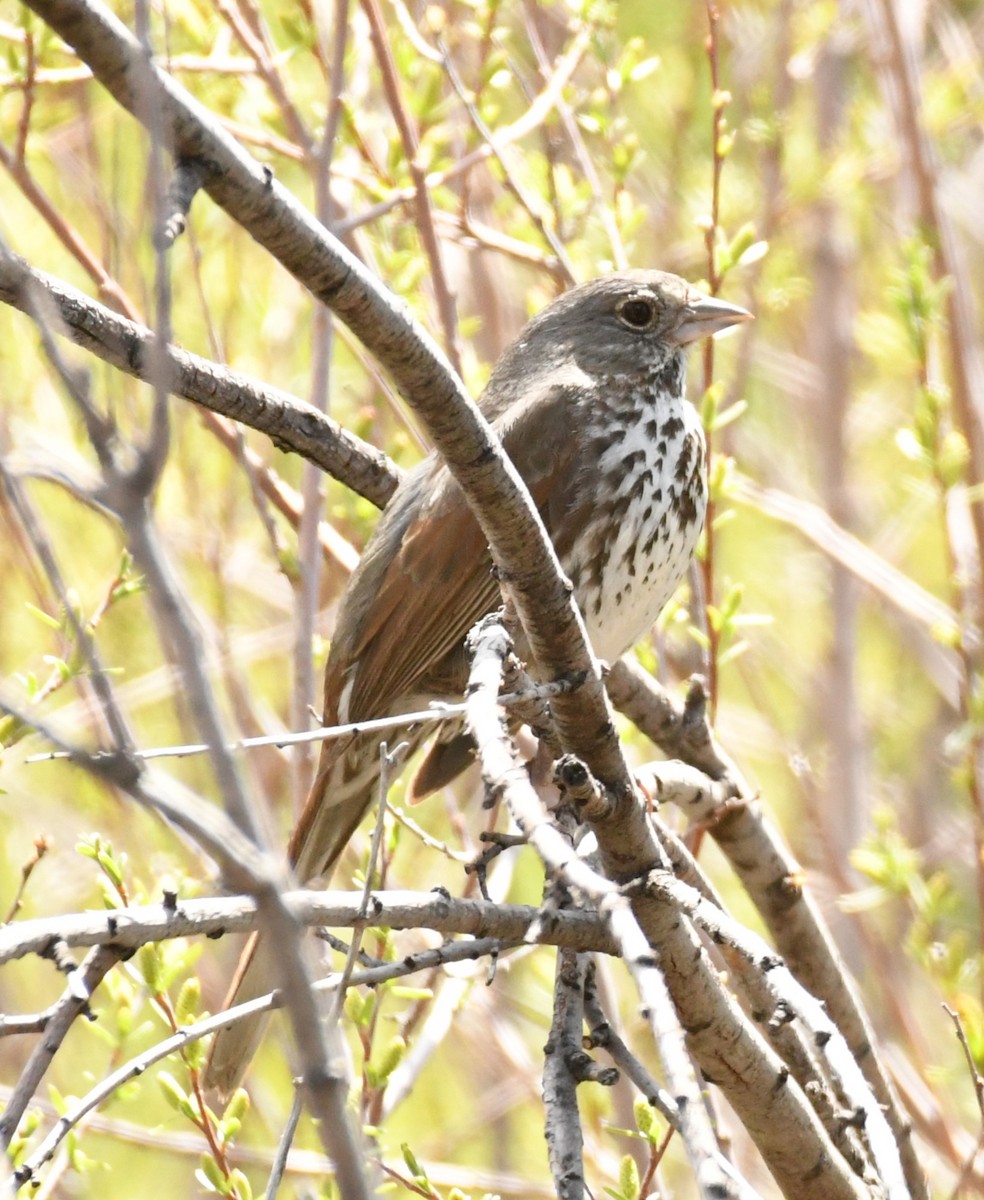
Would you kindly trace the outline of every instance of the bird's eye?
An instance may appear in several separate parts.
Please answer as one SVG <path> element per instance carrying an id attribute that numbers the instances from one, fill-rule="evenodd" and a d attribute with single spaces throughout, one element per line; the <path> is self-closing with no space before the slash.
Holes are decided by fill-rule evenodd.
<path id="1" fill-rule="evenodd" d="M 650 300 L 642 298 L 632 298 L 622 303 L 618 309 L 618 314 L 624 323 L 635 329 L 645 329 L 652 323 L 654 316 L 654 305 Z"/>

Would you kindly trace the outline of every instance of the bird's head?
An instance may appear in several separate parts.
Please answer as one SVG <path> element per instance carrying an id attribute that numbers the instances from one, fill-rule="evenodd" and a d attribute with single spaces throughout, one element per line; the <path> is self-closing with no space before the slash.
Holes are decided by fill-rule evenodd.
<path id="1" fill-rule="evenodd" d="M 634 375 L 651 370 L 682 352 L 690 343 L 752 318 L 752 314 L 740 306 L 704 294 L 676 275 L 654 270 L 634 270 L 604 276 L 569 290 L 530 321 L 515 346 L 531 363 L 559 365 L 561 360 L 574 362 L 589 375 Z"/>

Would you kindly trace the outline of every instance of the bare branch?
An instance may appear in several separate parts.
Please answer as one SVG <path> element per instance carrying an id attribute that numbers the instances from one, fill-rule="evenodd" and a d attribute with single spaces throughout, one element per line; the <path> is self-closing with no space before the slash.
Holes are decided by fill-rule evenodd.
<path id="1" fill-rule="evenodd" d="M 428 261 L 447 354 L 455 370 L 460 374 L 461 366 L 456 307 L 444 267 L 443 257 L 434 224 L 425 170 L 421 161 L 418 133 L 403 101 L 400 82 L 378 0 L 362 0 L 362 7 L 368 20 L 370 35 L 390 110 L 399 133 L 406 161 L 414 186 L 414 207 L 417 227 Z"/>
<path id="2" fill-rule="evenodd" d="M 615 682 L 620 707 L 662 748 L 706 772 L 713 779 L 729 778 L 739 803 L 729 803 L 717 820 L 705 813 L 711 833 L 757 907 L 779 951 L 800 983 L 814 996 L 826 1003 L 829 1015 L 846 1040 L 887 1116 L 902 1152 L 908 1187 L 918 1197 L 925 1182 L 912 1145 L 912 1128 L 876 1046 L 876 1040 L 854 984 L 815 901 L 804 885 L 802 869 L 756 800 L 755 792 L 717 745 L 705 720 L 700 687 L 692 685 L 686 706 L 681 707 L 637 664 L 624 658 L 610 674 L 609 687 Z"/>
<path id="3" fill-rule="evenodd" d="M 805 1023 L 819 1052 L 825 1059 L 848 1105 L 859 1114 L 858 1125 L 863 1129 L 878 1171 L 879 1180 L 888 1200 L 906 1200 L 910 1195 L 894 1135 L 879 1105 L 876 1101 L 847 1042 L 825 1011 L 823 1005 L 802 986 L 762 940 L 667 873 L 657 872 L 650 876 L 646 886 L 671 901 L 679 911 L 688 913 L 718 944 L 725 942 L 748 962 L 762 971 L 765 984 L 783 1010 Z"/>
<path id="4" fill-rule="evenodd" d="M 257 899 L 242 895 L 184 900 L 175 905 L 134 906 L 103 912 L 89 912 L 23 921 L 0 927 L 0 965 L 33 954 L 42 954 L 55 942 L 70 948 L 110 945 L 122 950 L 133 950 L 142 945 L 171 938 L 195 936 L 216 937 L 255 930 L 259 922 Z M 613 954 L 618 950 L 596 914 L 579 910 L 553 910 L 474 899 L 454 899 L 440 892 L 422 893 L 392 889 L 370 892 L 369 914 L 373 923 L 392 929 L 432 929 L 442 933 L 548 945 Z M 310 927 L 354 927 L 364 916 L 361 893 L 301 890 L 284 892 L 284 903 L 299 924 Z M 168 797 L 170 819 L 175 819 L 179 797 Z M 198 798 L 187 798 L 200 809 L 206 808 Z M 220 836 L 227 831 L 224 824 L 216 828 Z M 163 797 L 149 793 L 155 801 Z"/>
<path id="5" fill-rule="evenodd" d="M 114 947 L 97 946 L 89 953 L 81 966 L 70 974 L 64 995 L 53 1008 L 44 1026 L 44 1036 L 35 1048 L 0 1119 L 0 1147 L 7 1148 L 28 1105 L 31 1101 L 52 1060 L 78 1016 L 88 1013 L 90 997 L 105 976 L 120 959 L 120 952 Z"/>
<path id="6" fill-rule="evenodd" d="M 144 1074 L 151 1065 L 179 1051 L 192 1042 L 212 1034 L 232 1022 L 285 1006 L 283 991 L 263 996 L 185 1027 L 112 1072 L 62 1115 L 40 1144 L 13 1174 L 18 1187 L 36 1180 L 38 1171 L 50 1160 L 63 1140 L 80 1121 L 126 1083 Z M 453 943 L 439 949 L 409 956 L 400 962 L 352 973 L 345 986 L 372 986 L 447 962 L 482 956 L 505 948 L 498 939 L 484 939 L 475 942 Z M 333 975 L 315 985 L 319 991 L 334 990 L 340 986 L 340 977 Z M 104 957 L 113 952 L 101 947 L 93 953 Z"/>
<path id="7" fill-rule="evenodd" d="M 544 1049 L 543 1092 L 545 1111 L 545 1132 L 551 1173 L 559 1200 L 581 1200 L 585 1191 L 582 1138 L 576 1090 L 578 1081 L 570 1065 L 575 1052 L 583 1053 L 581 1046 L 583 1019 L 582 993 L 584 984 L 585 962 L 581 955 L 561 949 L 557 956 L 554 990 L 554 1000 L 550 1035 Z"/>
<path id="8" fill-rule="evenodd" d="M 503 797 L 514 817 L 551 872 L 591 898 L 606 917 L 635 980 L 674 1095 L 687 1098 L 680 1105 L 683 1140 L 700 1186 L 710 1195 L 734 1195 L 733 1183 L 721 1172 L 714 1135 L 701 1103 L 686 1043 L 707 1074 L 716 1081 L 742 1119 L 780 1185 L 790 1196 L 863 1200 L 865 1192 L 838 1153 L 797 1084 L 724 987 L 689 923 L 682 922 L 676 909 L 631 890 L 632 904 L 615 884 L 589 867 L 548 819 L 510 745 L 495 700 L 509 639 L 497 615 L 478 623 L 470 639 L 473 658 L 468 691 L 468 722 L 478 748 L 485 784 Z M 665 863 L 641 804 L 612 804 L 589 819 L 607 871 L 614 878 L 639 879 Z M 681 1021 L 692 1031 L 686 1041 Z"/>
<path id="9" fill-rule="evenodd" d="M 400 470 L 381 452 L 367 445 L 309 403 L 172 345 L 167 351 L 168 389 L 201 406 L 263 432 L 277 444 L 302 456 L 382 508 L 399 482 Z M 39 293 L 53 305 L 73 340 L 105 361 L 132 376 L 149 382 L 152 330 L 123 317 L 53 277 L 30 267 L 14 254 L 0 254 L 0 299 L 24 311 L 31 311 Z"/>

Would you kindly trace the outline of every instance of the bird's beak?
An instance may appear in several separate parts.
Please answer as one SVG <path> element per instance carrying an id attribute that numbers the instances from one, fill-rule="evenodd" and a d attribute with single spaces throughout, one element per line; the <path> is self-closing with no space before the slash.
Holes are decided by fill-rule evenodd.
<path id="1" fill-rule="evenodd" d="M 712 335 L 731 326 L 754 319 L 753 315 L 745 308 L 714 297 L 705 296 L 699 293 L 693 293 L 686 306 L 682 309 L 679 322 L 670 334 L 671 339 L 681 346 Z"/>

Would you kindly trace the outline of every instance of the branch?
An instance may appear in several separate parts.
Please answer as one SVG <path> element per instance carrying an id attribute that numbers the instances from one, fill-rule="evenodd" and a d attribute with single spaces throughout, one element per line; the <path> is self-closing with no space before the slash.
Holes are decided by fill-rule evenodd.
<path id="1" fill-rule="evenodd" d="M 725 937 L 718 937 L 715 932 L 710 935 L 715 951 L 720 953 L 736 990 L 742 995 L 744 1008 L 753 1014 L 763 1027 L 771 1043 L 811 1101 L 830 1137 L 857 1176 L 862 1177 L 873 1170 L 866 1148 L 861 1144 L 855 1122 L 844 1119 L 845 1103 L 838 1095 L 818 1053 L 812 1031 L 804 1022 L 795 1020 L 795 995 L 785 994 L 776 998 L 766 974 L 779 959 L 771 954 L 752 960 L 731 947 Z M 726 913 L 726 907 L 697 860 L 683 843 L 655 814 L 651 819 L 670 860 L 674 878 L 694 890 L 688 896 L 698 895 L 707 903 L 708 913 Z"/>
<path id="2" fill-rule="evenodd" d="M 115 948 L 100 946 L 90 952 L 81 966 L 70 973 L 64 994 L 51 1010 L 45 1025 L 43 1038 L 39 1041 L 20 1077 L 0 1120 L 0 1147 L 6 1149 L 13 1137 L 20 1121 L 51 1062 L 78 1016 L 89 1013 L 89 1001 L 93 993 L 105 976 L 120 959 L 120 952 Z"/>
<path id="3" fill-rule="evenodd" d="M 765 488 L 739 472 L 735 475 L 732 499 L 790 527 L 872 590 L 878 598 L 879 604 L 903 619 L 907 627 L 923 636 L 939 631 L 946 632 L 960 628 L 961 619 L 953 609 L 839 525 L 818 505 L 775 488 Z M 931 673 L 945 677 L 951 695 L 955 694 L 959 670 L 954 653 L 936 637 L 928 645 L 939 658 L 941 668 Z"/>
<path id="4" fill-rule="evenodd" d="M 0 927 L 0 966 L 31 954 L 43 955 L 54 942 L 71 949 L 104 945 L 131 951 L 145 944 L 178 937 L 203 936 L 210 938 L 255 931 L 258 924 L 258 906 L 254 896 L 237 895 L 122 908 L 104 912 L 87 912 L 19 922 Z M 618 949 L 596 913 L 579 910 L 545 910 L 534 906 L 496 903 L 474 899 L 454 899 L 440 891 L 424 893 L 391 890 L 370 893 L 369 913 L 372 923 L 391 929 L 431 929 L 446 934 L 462 934 L 616 954 Z M 310 927 L 353 927 L 360 922 L 362 895 L 354 892 L 297 890 L 284 893 L 283 902 L 298 923 Z"/>
<path id="5" fill-rule="evenodd" d="M 225 1027 L 233 1021 L 283 1007 L 286 1001 L 282 992 L 276 991 L 184 1027 L 112 1072 L 62 1115 L 40 1144 L 12 1175 L 18 1187 L 35 1180 L 38 1172 L 54 1155 L 59 1145 L 87 1114 L 95 1109 L 126 1083 L 143 1075 L 151 1065 L 183 1049 L 188 1045 Z M 471 942 L 457 942 L 432 950 L 408 956 L 399 962 L 353 972 L 345 983 L 347 987 L 375 987 L 384 982 L 447 963 L 498 952 L 506 947 L 498 939 L 484 939 Z M 334 990 L 340 986 L 340 976 L 332 975 L 314 985 L 317 991 Z"/>
<path id="6" fill-rule="evenodd" d="M 864 1130 L 886 1197 L 890 1200 L 907 1200 L 910 1194 L 903 1173 L 898 1147 L 891 1129 L 840 1030 L 834 1025 L 822 1004 L 803 987 L 763 940 L 700 896 L 695 890 L 662 871 L 651 876 L 645 886 L 672 904 L 677 911 L 687 913 L 718 944 L 726 943 L 749 964 L 758 968 L 769 991 L 788 1017 L 794 1016 L 805 1024 L 819 1052 L 825 1059 L 842 1095 L 853 1111 L 851 1118 Z"/>
<path id="7" fill-rule="evenodd" d="M 436 231 L 426 176 L 420 153 L 419 136 L 402 97 L 399 76 L 378 0 L 362 0 L 362 8 L 369 25 L 369 32 L 389 108 L 401 140 L 405 159 L 413 183 L 416 226 L 430 269 L 431 282 L 442 326 L 447 353 L 456 371 L 461 372 L 460 349 L 455 301 L 448 280 Z"/>
<path id="8" fill-rule="evenodd" d="M 165 356 L 168 390 L 205 408 L 267 434 L 277 447 L 297 453 L 376 505 L 383 508 L 400 480 L 400 470 L 380 451 L 363 442 L 311 404 L 172 345 Z M 154 334 L 147 327 L 129 320 L 50 275 L 37 271 L 13 254 L 1 254 L 0 259 L 0 299 L 26 313 L 36 308 L 39 295 L 53 306 L 73 341 L 117 368 L 144 381 L 150 382 L 150 349 Z"/>
<path id="9" fill-rule="evenodd" d="M 605 685 L 615 707 L 622 713 L 669 758 L 679 760 L 701 771 L 712 780 L 739 779 L 737 769 L 716 742 L 706 719 L 706 698 L 702 678 L 696 677 L 692 680 L 685 703 L 681 706 L 638 662 L 632 655 L 627 655 L 610 666 Z"/>
<path id="10" fill-rule="evenodd" d="M 931 238 L 937 277 L 951 282 L 944 295 L 949 329 L 948 345 L 954 410 L 968 446 L 970 459 L 970 483 L 979 484 L 984 481 L 984 364 L 981 359 L 978 315 L 975 311 L 973 286 L 966 255 L 959 248 L 951 220 L 941 199 L 940 177 L 942 170 L 927 128 L 918 64 L 895 7 L 887 0 L 864 6 L 872 34 L 870 51 L 883 79 L 911 177 L 917 190 L 919 222 Z M 984 564 L 984 505 L 972 503 L 968 515 L 974 531 L 976 569 L 979 574 Z"/>
<path id="11" fill-rule="evenodd" d="M 671 699 L 660 685 L 634 661 L 624 658 L 611 670 L 607 683 L 618 705 L 661 749 L 701 769 L 713 779 L 730 778 L 739 802 L 732 802 L 714 819 L 710 813 L 701 814 L 709 823 L 710 831 L 760 913 L 777 948 L 800 983 L 826 1005 L 831 1018 L 846 1040 L 887 1116 L 901 1150 L 908 1185 L 914 1196 L 925 1195 L 925 1182 L 912 1143 L 912 1128 L 877 1049 L 877 1042 L 853 982 L 814 899 L 803 886 L 803 870 L 757 802 L 755 792 L 717 744 L 705 719 L 700 682 L 692 684 L 684 707 Z"/>
<path id="12" fill-rule="evenodd" d="M 322 1117 L 325 1150 L 336 1158 L 340 1179 L 346 1180 L 354 1198 L 365 1195 L 360 1151 L 350 1130 L 344 1108 L 345 1079 L 335 1025 L 323 1033 L 292 916 L 280 894 L 281 869 L 216 806 L 187 796 L 173 780 L 156 779 L 151 771 L 123 753 L 92 755 L 63 743 L 49 728 L 0 696 L 0 710 L 40 730 L 53 743 L 70 752 L 72 760 L 98 778 L 110 783 L 191 835 L 220 864 L 227 881 L 252 893 L 265 928 L 281 952 L 278 959 L 300 1056 L 306 1072 L 306 1091 L 313 1112 Z"/>
<path id="13" fill-rule="evenodd" d="M 585 1192 L 583 1144 L 576 1091 L 578 1080 L 571 1066 L 572 1054 L 582 1053 L 583 1002 L 582 997 L 585 974 L 585 960 L 575 952 L 563 950 L 557 954 L 553 1009 L 550 1034 L 544 1048 L 543 1095 L 545 1110 L 545 1131 L 550 1169 L 559 1200 L 581 1200 Z"/>
<path id="14" fill-rule="evenodd" d="M 636 983 L 668 1080 L 668 1091 L 680 1098 L 681 1134 L 698 1183 L 705 1195 L 734 1196 L 734 1185 L 720 1168 L 715 1136 L 705 1114 L 684 1039 L 683 1025 L 691 1031 L 687 1042 L 706 1075 L 718 1084 L 747 1128 L 784 1193 L 802 1200 L 863 1200 L 864 1191 L 835 1148 L 798 1085 L 725 988 L 693 930 L 674 907 L 636 892 L 630 901 L 613 882 L 594 871 L 551 824 L 509 742 L 496 701 L 502 662 L 511 647 L 500 617 L 493 615 L 478 624 L 469 640 L 473 658 L 468 689 L 468 724 L 476 742 L 486 786 L 505 800 L 515 820 L 552 873 L 593 900 L 605 916 Z M 609 874 L 617 851 L 618 879 L 645 878 L 663 859 L 641 806 L 612 805 L 596 793 L 589 822 Z M 634 841 L 634 858 L 623 854 Z"/>

